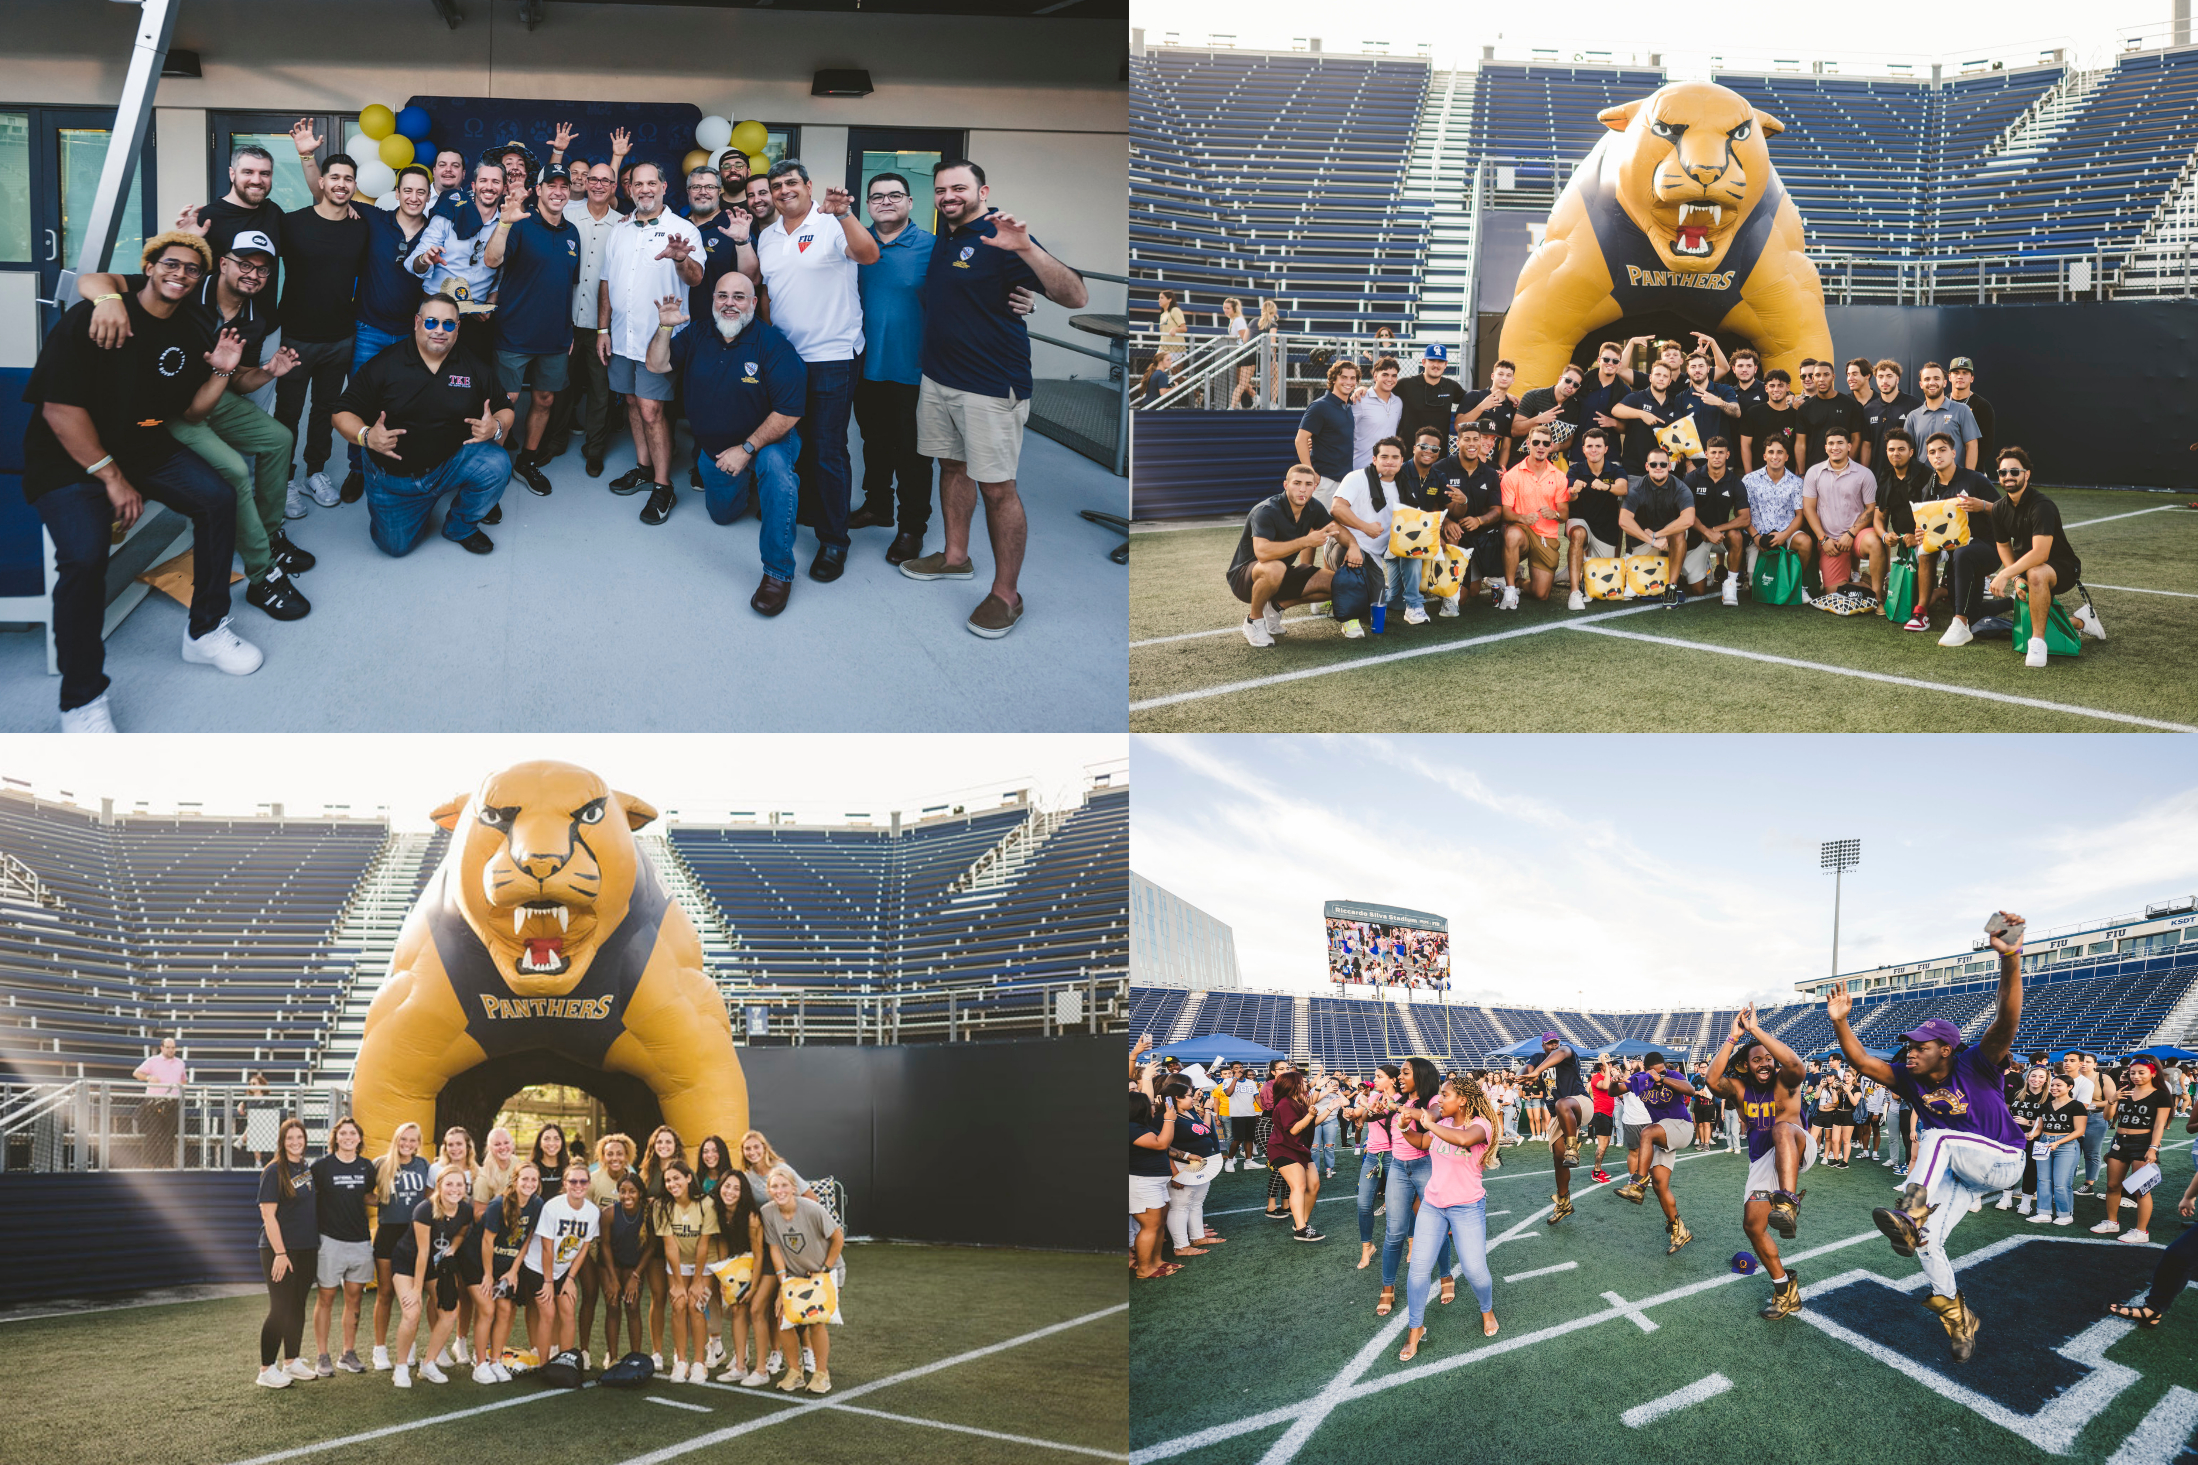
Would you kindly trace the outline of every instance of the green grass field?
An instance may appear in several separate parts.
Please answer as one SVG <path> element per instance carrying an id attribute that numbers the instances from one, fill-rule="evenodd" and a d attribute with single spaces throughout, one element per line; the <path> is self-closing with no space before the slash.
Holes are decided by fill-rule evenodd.
<path id="1" fill-rule="evenodd" d="M 52 1465 L 307 1460 L 336 1465 L 483 1465 L 504 1461 L 593 1462 L 766 1456 L 817 1465 L 986 1465 L 1124 1455 L 1126 1435 L 1124 1270 L 1116 1257 L 866 1243 L 849 1247 L 843 1326 L 833 1329 L 830 1396 L 659 1381 L 640 1389 L 550 1390 L 527 1380 L 485 1388 L 453 1371 L 451 1383 L 395 1390 L 388 1373 L 343 1374 L 274 1391 L 253 1384 L 264 1298 L 244 1297 L 0 1323 L 0 1376 L 7 1380 L 7 1427 L 0 1458 Z"/>
<path id="2" fill-rule="evenodd" d="M 2187 1462 L 2198 1397 L 2198 1297 L 2187 1298 L 2155 1332 L 2107 1316 L 2103 1302 L 2128 1299 L 2148 1282 L 2160 1251 L 2089 1235 L 2105 1202 L 2079 1196 L 2075 1226 L 2038 1226 L 1990 1207 L 1960 1220 L 1950 1240 L 1964 1292 L 1985 1322 L 1974 1359 L 1957 1366 L 1918 1295 L 1888 1287 L 1921 1277 L 1916 1262 L 1896 1256 L 1869 1217 L 1894 1194 L 1892 1171 L 1870 1162 L 1808 1172 L 1798 1237 L 1781 1248 L 1809 1298 L 1801 1313 L 1772 1323 L 1758 1317 L 1769 1283 L 1729 1271 L 1730 1258 L 1748 1246 L 1738 1221 L 1745 1160 L 1719 1151 L 1682 1157 L 1672 1173 L 1675 1199 L 1697 1239 L 1670 1257 L 1654 1194 L 1638 1209 L 1575 1170 L 1575 1215 L 1552 1229 L 1547 1147 L 1518 1146 L 1489 1179 L 1489 1254 L 1500 1333 L 1484 1340 L 1470 1288 L 1447 1308 L 1429 1299 L 1426 1338 L 1412 1363 L 1398 1362 L 1406 1311 L 1375 1318 L 1380 1265 L 1357 1271 L 1356 1157 L 1344 1152 L 1315 1212 L 1329 1240 L 1305 1245 L 1261 1215 L 1265 1171 L 1220 1176 L 1206 1217 L 1228 1240 L 1171 1277 L 1131 1284 L 1132 1461 L 1217 1465 L 1445 1457 L 1545 1465 L 1609 1447 L 1635 1457 L 1717 1462 L 1830 1460 L 1859 1465 L 1927 1460 Z M 2159 1195 L 2178 1197 L 2192 1170 L 2180 1122 Z M 1644 1422 L 1627 1414 L 1686 1389 L 1703 1396 Z M 2154 1240 L 2172 1242 L 2185 1224 L 2156 1204 Z M 1623 1182 L 1623 1156 L 1613 1149 L 1607 1167 Z"/>
<path id="3" fill-rule="evenodd" d="M 1223 580 L 1242 523 L 1136 530 L 1131 572 L 1129 690 L 1132 731 L 1330 731 L 1375 723 L 1400 731 L 1659 731 L 1896 732 L 1963 728 L 2003 731 L 2194 730 L 2198 723 L 2198 517 L 2179 496 L 2053 489 L 2110 639 L 2084 642 L 2081 656 L 2032 671 L 2009 641 L 1981 640 L 1954 651 L 1935 644 L 1950 615 L 1942 608 L 1931 635 L 1903 632 L 1878 616 L 1843 618 L 1805 607 L 1722 606 L 1714 597 L 1673 610 L 1592 601 L 1587 612 L 1566 611 L 1563 590 L 1512 613 L 1470 603 L 1459 617 L 1406 628 L 1393 616 L 1388 635 L 1346 641 L 1335 621 L 1289 612 L 1289 632 L 1271 648 L 1253 649 L 1236 630 L 1244 611 Z"/>

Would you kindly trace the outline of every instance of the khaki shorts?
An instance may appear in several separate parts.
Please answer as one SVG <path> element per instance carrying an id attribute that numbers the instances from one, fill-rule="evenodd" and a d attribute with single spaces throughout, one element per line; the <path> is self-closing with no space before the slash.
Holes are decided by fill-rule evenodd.
<path id="1" fill-rule="evenodd" d="M 1687 549 L 1682 559 L 1682 579 L 1689 584 L 1706 580 L 1710 575 L 1719 548 L 1718 544 L 1706 540 Z"/>
<path id="2" fill-rule="evenodd" d="M 1666 1119 L 1649 1126 L 1659 1139 L 1652 1139 L 1651 1167 L 1671 1168 L 1673 1153 L 1692 1147 L 1694 1140 L 1694 1130 L 1690 1120 Z"/>
<path id="3" fill-rule="evenodd" d="M 1554 572 L 1562 561 L 1564 541 L 1559 538 L 1537 534 L 1530 530 L 1527 533 L 1527 548 L 1531 565 L 1535 568 Z"/>
<path id="4" fill-rule="evenodd" d="M 1029 415 L 1028 398 L 990 397 L 945 386 L 926 376 L 921 378 L 917 408 L 917 449 L 925 456 L 961 462 L 969 476 L 982 484 L 1004 482 L 1016 479 L 1023 431 Z"/>
<path id="5" fill-rule="evenodd" d="M 1612 558 L 1618 555 L 1617 547 L 1600 540 L 1594 533 L 1592 527 L 1583 518 L 1573 518 L 1567 521 L 1567 534 L 1576 527 L 1583 532 L 1585 543 L 1585 558 Z"/>

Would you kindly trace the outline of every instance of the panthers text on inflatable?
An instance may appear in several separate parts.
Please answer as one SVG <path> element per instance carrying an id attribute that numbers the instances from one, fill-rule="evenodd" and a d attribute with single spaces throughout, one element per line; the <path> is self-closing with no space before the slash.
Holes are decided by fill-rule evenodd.
<path id="1" fill-rule="evenodd" d="M 1555 381 L 1579 344 L 1631 315 L 1670 310 L 1698 328 L 1740 336 L 1757 349 L 1765 368 L 1796 372 L 1801 359 L 1831 357 L 1832 344 L 1819 276 L 1805 252 L 1801 217 L 1770 162 L 1766 138 L 1784 126 L 1730 89 L 1707 82 L 1676 82 L 1598 115 L 1611 130 L 1582 162 L 1552 209 L 1544 239 L 1523 265 L 1501 335 L 1500 354 L 1515 363 L 1519 382 L 1540 385 Z"/>
<path id="2" fill-rule="evenodd" d="M 486 777 L 473 795 L 446 802 L 432 816 L 453 834 L 448 853 L 407 918 L 387 979 L 369 1010 L 353 1082 L 353 1109 L 375 1154 L 404 1121 L 417 1122 L 434 1148 L 437 1097 L 449 1082 L 485 1061 L 538 1051 L 641 1080 L 657 1097 L 666 1123 L 691 1140 L 709 1134 L 738 1135 L 748 1128 L 746 1089 L 725 1004 L 703 969 L 699 936 L 634 842 L 633 832 L 656 818 L 656 809 L 577 766 L 548 761 L 521 763 Z"/>

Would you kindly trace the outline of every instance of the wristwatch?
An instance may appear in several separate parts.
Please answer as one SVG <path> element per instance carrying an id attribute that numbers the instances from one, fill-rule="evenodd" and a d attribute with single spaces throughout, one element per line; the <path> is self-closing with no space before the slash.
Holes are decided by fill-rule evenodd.
<path id="1" fill-rule="evenodd" d="M 752 457 L 756 456 L 760 450 L 750 441 L 744 441 L 741 445 L 744 451 Z"/>

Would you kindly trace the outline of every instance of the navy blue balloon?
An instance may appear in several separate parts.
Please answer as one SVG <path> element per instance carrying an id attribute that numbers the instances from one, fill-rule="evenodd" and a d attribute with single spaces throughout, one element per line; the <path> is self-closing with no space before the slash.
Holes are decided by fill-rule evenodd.
<path id="1" fill-rule="evenodd" d="M 395 130 L 416 143 L 424 142 L 429 137 L 431 130 L 431 120 L 426 110 L 417 106 L 408 105 L 396 113 Z"/>

